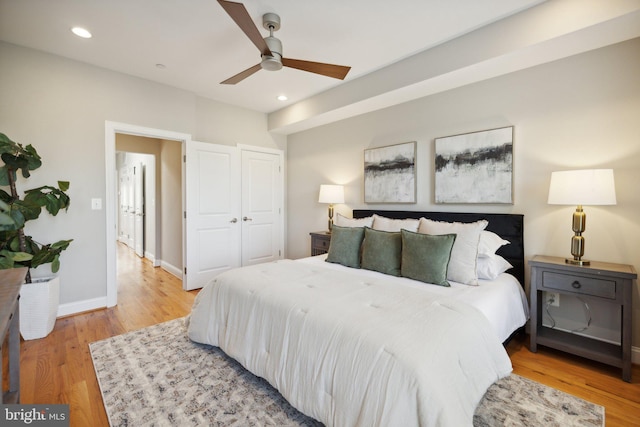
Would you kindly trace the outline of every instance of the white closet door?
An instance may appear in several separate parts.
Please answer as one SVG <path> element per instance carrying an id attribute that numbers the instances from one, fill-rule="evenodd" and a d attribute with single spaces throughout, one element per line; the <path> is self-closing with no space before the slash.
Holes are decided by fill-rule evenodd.
<path id="1" fill-rule="evenodd" d="M 240 214 L 240 157 L 238 148 L 192 141 L 186 141 L 186 216 L 185 221 L 186 239 L 184 261 L 186 268 L 186 274 L 183 280 L 183 287 L 188 290 L 199 288 L 203 286 L 214 277 L 224 271 L 240 266 L 241 219 Z"/>
<path id="2" fill-rule="evenodd" d="M 260 151 L 242 150 L 242 265 L 246 266 L 275 260 L 282 257 L 281 248 L 282 234 L 281 225 L 283 188 L 282 187 L 281 155 Z"/>
<path id="3" fill-rule="evenodd" d="M 134 207 L 134 245 L 136 254 L 140 257 L 144 257 L 144 187 L 144 169 L 142 163 L 136 163 L 133 167 Z"/>
<path id="4" fill-rule="evenodd" d="M 118 222 L 118 239 L 121 243 L 128 244 L 128 205 L 129 183 L 128 171 L 125 167 L 118 170 L 119 178 L 119 189 L 118 187 L 119 195 Z"/>
<path id="5" fill-rule="evenodd" d="M 126 241 L 129 248 L 135 249 L 135 237 L 134 233 L 135 225 L 134 193 L 133 170 L 133 166 L 126 166 L 126 175 L 127 179 L 126 183 L 127 187 L 126 198 L 127 196 L 126 202 L 127 206 L 126 211 L 126 223 L 127 239 Z"/>

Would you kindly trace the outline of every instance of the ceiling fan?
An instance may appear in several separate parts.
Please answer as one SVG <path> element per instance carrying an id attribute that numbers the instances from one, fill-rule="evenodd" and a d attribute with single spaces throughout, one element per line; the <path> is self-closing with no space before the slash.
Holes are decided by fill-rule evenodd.
<path id="1" fill-rule="evenodd" d="M 271 34 L 267 37 L 263 38 L 243 4 L 224 0 L 218 0 L 219 3 L 248 37 L 261 52 L 262 61 L 259 63 L 221 82 L 221 84 L 234 84 L 238 83 L 261 69 L 272 71 L 280 70 L 284 66 L 314 73 L 343 80 L 351 67 L 308 61 L 282 57 L 282 42 L 273 36 L 273 32 L 280 28 L 280 17 L 274 13 L 267 13 L 263 15 L 263 25 Z"/>

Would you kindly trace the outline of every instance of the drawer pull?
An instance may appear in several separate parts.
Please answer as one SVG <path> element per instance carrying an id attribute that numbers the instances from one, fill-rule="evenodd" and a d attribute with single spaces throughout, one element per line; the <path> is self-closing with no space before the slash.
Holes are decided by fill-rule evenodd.
<path id="1" fill-rule="evenodd" d="M 577 289 L 581 288 L 581 286 L 580 282 L 576 280 L 576 281 L 573 282 L 571 286 L 575 289 Z"/>

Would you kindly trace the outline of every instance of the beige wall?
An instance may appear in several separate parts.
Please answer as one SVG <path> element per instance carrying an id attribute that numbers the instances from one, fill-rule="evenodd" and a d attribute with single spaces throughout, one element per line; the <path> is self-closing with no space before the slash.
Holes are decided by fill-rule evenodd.
<path id="1" fill-rule="evenodd" d="M 289 136 L 288 145 L 288 239 L 289 257 L 297 258 L 310 255 L 308 232 L 326 229 L 326 206 L 317 203 L 319 185 L 323 183 L 345 184 L 346 203 L 335 210 L 349 216 L 353 208 L 372 208 L 520 213 L 525 214 L 525 251 L 528 259 L 537 254 L 566 256 L 570 254 L 571 215 L 575 207 L 546 205 L 550 173 L 556 170 L 599 167 L 615 169 L 617 206 L 587 207 L 586 257 L 590 259 L 632 264 L 640 271 L 640 190 L 640 54 L 640 38 L 630 41 L 442 93 L 295 134 Z M 433 138 L 510 125 L 515 127 L 514 156 L 514 205 L 437 205 L 433 203 Z M 411 205 L 364 205 L 363 200 L 363 149 L 416 140 L 418 144 L 418 203 Z M 640 301 L 637 285 L 634 291 L 634 345 L 640 348 Z M 604 318 L 594 310 L 594 327 L 609 328 L 615 319 Z"/>
<path id="2" fill-rule="evenodd" d="M 0 42 L 0 131 L 19 142 L 34 145 L 43 158 L 43 166 L 33 173 L 28 183 L 29 188 L 62 180 L 70 181 L 71 205 L 69 211 L 54 218 L 43 217 L 26 230 L 44 242 L 73 238 L 72 246 L 61 256 L 61 304 L 71 305 L 84 301 L 99 301 L 106 297 L 106 225 L 105 210 L 91 210 L 91 198 L 106 200 L 105 141 L 105 120 L 190 134 L 193 138 L 206 142 L 229 144 L 241 143 L 283 150 L 287 138 L 280 136 L 271 136 L 266 129 L 265 115 L 199 97 L 185 91 L 33 50 Z"/>
<path id="3" fill-rule="evenodd" d="M 161 245 L 163 266 L 172 268 L 168 266 L 177 267 L 181 272 L 183 267 L 182 251 L 183 245 L 183 231 L 182 198 L 183 194 L 182 187 L 182 149 L 181 144 L 175 141 L 163 140 L 161 146 L 161 153 L 159 166 L 161 170 L 161 185 L 162 189 L 161 204 L 162 219 L 160 226 L 162 241 Z"/>

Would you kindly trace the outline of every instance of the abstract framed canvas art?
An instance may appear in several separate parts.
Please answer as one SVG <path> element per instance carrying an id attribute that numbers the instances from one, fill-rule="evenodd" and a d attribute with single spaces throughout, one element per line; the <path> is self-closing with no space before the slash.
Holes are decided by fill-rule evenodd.
<path id="1" fill-rule="evenodd" d="M 416 141 L 382 147 L 364 150 L 364 203 L 416 203 Z"/>
<path id="2" fill-rule="evenodd" d="M 472 203 L 495 204 L 513 204 L 512 182 L 513 176 L 513 126 L 446 137 L 435 138 L 435 203 Z"/>

